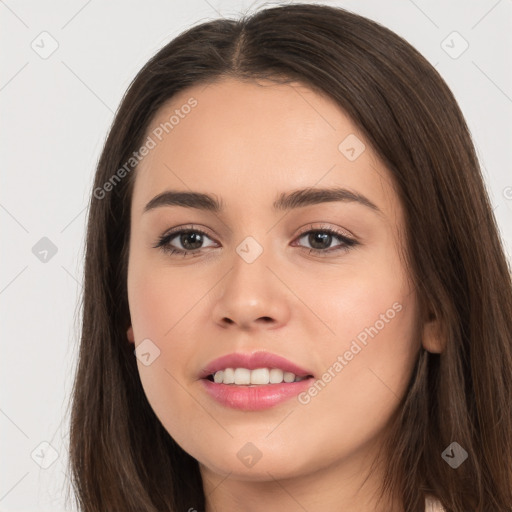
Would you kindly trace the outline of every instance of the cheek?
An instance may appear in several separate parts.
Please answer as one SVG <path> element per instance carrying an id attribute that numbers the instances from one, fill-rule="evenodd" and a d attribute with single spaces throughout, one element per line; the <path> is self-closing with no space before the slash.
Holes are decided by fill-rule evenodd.
<path id="1" fill-rule="evenodd" d="M 308 397 L 304 397 L 305 408 L 310 408 L 310 414 L 323 417 L 327 423 L 338 424 L 342 420 L 344 433 L 351 439 L 367 437 L 380 430 L 398 405 L 401 397 L 405 393 L 420 345 L 420 340 L 415 328 L 417 312 L 415 294 L 408 288 L 406 280 L 400 275 L 374 270 L 344 278 L 340 283 L 332 283 L 325 293 L 331 300 L 324 302 L 323 316 L 335 334 L 321 337 L 316 349 L 321 350 L 324 372 Z"/>
<path id="2" fill-rule="evenodd" d="M 139 268 L 134 264 L 129 274 L 128 289 L 131 316 L 136 346 L 148 339 L 158 348 L 158 356 L 147 366 L 137 358 L 138 373 L 147 399 L 152 409 L 171 436 L 189 453 L 193 452 L 195 444 L 192 440 L 201 438 L 201 430 L 206 422 L 204 411 L 190 396 L 188 374 L 192 375 L 194 367 L 193 356 L 198 351 L 191 333 L 187 335 L 187 326 L 194 314 L 193 307 L 205 292 L 194 287 L 192 283 L 188 282 L 183 272 L 175 272 L 171 275 L 169 269 L 148 266 Z"/>
<path id="3" fill-rule="evenodd" d="M 364 252 L 335 269 L 327 267 L 313 274 L 309 269 L 293 278 L 293 287 L 298 296 L 303 298 L 312 314 L 306 316 L 311 320 L 303 325 L 311 328 L 306 339 L 315 340 L 315 349 L 330 354 L 337 354 L 349 349 L 352 341 L 357 338 L 361 344 L 377 338 L 381 340 L 376 349 L 381 351 L 386 349 L 387 340 L 397 337 L 400 332 L 410 336 L 415 316 L 415 295 L 411 290 L 407 276 L 396 255 L 389 250 L 383 250 L 370 254 Z"/>
<path id="4" fill-rule="evenodd" d="M 179 301 L 177 295 L 171 292 L 171 289 L 167 280 L 163 278 L 162 273 L 149 270 L 139 271 L 135 268 L 129 278 L 128 292 L 131 318 L 136 338 L 146 337 L 150 337 L 160 338 L 164 332 L 168 330 L 172 325 L 172 312 L 175 311 Z"/>
<path id="5" fill-rule="evenodd" d="M 150 367 L 146 367 L 138 360 L 139 373 L 149 398 L 161 395 L 163 391 L 171 397 L 177 396 L 174 392 L 179 389 L 178 381 L 183 384 L 183 377 L 191 378 L 195 370 L 193 357 L 197 352 L 198 335 L 191 332 L 198 321 L 197 317 L 198 305 L 206 290 L 201 289 L 182 272 L 172 272 L 167 268 L 148 267 L 137 271 L 134 267 L 129 288 L 130 312 L 136 345 L 149 338 L 157 348 L 158 356 Z"/>
<path id="6" fill-rule="evenodd" d="M 327 443 L 317 438 L 308 438 L 310 454 L 320 461 L 334 459 L 342 454 L 347 455 L 364 445 L 370 440 L 378 437 L 399 405 L 401 398 L 405 394 L 419 345 L 414 333 L 415 305 L 410 295 L 402 294 L 396 287 L 392 289 L 384 287 L 380 289 L 373 287 L 373 293 L 367 296 L 362 289 L 353 289 L 350 294 L 351 308 L 346 297 L 339 297 L 337 304 L 332 305 L 334 315 L 332 324 L 337 336 L 324 336 L 321 351 L 324 372 L 301 398 L 298 417 L 302 415 L 315 424 L 310 428 L 323 432 L 323 437 L 331 441 Z M 289 432 L 291 436 L 300 434 Z M 297 445 L 305 441 L 299 439 Z"/>
<path id="7" fill-rule="evenodd" d="M 192 313 L 208 289 L 203 279 L 190 279 L 190 275 L 186 269 L 165 267 L 161 264 L 157 265 L 149 260 L 144 263 L 133 262 L 128 274 L 128 293 L 132 323 L 136 340 L 148 337 L 158 339 L 164 342 L 171 337 L 176 330 L 182 330 L 187 321 L 187 317 Z"/>
<path id="8" fill-rule="evenodd" d="M 328 404 L 339 404 L 344 410 L 360 412 L 361 418 L 366 415 L 375 416 L 375 426 L 398 404 L 398 399 L 405 391 L 420 345 L 419 334 L 415 330 L 417 310 L 416 296 L 398 259 L 393 254 L 381 254 L 371 263 L 361 261 L 338 274 L 336 279 L 319 279 L 320 286 L 314 288 L 311 281 L 303 284 L 302 296 L 308 297 L 308 305 L 324 323 L 314 321 L 316 336 L 310 332 L 310 339 L 315 340 L 314 349 L 320 355 L 325 377 L 318 387 L 318 396 L 313 398 L 321 409 Z M 344 414 L 338 410 L 329 412 L 335 417 Z M 321 328 L 325 333 L 321 336 L 317 335 Z"/>

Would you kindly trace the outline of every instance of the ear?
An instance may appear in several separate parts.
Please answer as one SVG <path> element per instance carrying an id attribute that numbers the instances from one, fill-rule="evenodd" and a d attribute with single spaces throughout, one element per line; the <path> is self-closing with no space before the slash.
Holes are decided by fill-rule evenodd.
<path id="1" fill-rule="evenodd" d="M 442 353 L 444 350 L 444 341 L 442 338 L 440 321 L 435 315 L 435 314 L 431 312 L 428 317 L 428 319 L 424 322 L 422 334 L 422 343 L 425 350 L 432 353 Z"/>
<path id="2" fill-rule="evenodd" d="M 130 326 L 127 330 L 127 336 L 128 340 L 132 343 L 134 343 L 134 335 L 132 326 L 130 324 Z"/>

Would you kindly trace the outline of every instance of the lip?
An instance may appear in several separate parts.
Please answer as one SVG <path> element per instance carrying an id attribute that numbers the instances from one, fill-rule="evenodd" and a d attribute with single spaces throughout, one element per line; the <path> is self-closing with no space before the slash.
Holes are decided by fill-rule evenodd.
<path id="1" fill-rule="evenodd" d="M 233 353 L 218 358 L 210 362 L 200 373 L 199 377 L 206 392 L 220 404 L 231 408 L 248 411 L 257 411 L 275 406 L 306 390 L 314 380 L 313 372 L 303 368 L 281 356 L 264 351 L 259 351 L 251 353 Z M 249 386 L 216 383 L 206 379 L 210 375 L 226 368 L 246 368 L 250 370 L 261 368 L 278 368 L 286 372 L 291 372 L 300 377 L 311 377 L 298 382 Z"/>
<path id="2" fill-rule="evenodd" d="M 257 411 L 273 407 L 305 391 L 312 383 L 315 379 L 311 377 L 298 382 L 252 386 L 241 386 L 214 383 L 205 378 L 199 380 L 208 394 L 223 406 L 244 411 Z"/>
<path id="3" fill-rule="evenodd" d="M 285 358 L 269 352 L 263 351 L 258 351 L 251 353 L 232 353 L 218 358 L 210 362 L 199 374 L 199 379 L 204 379 L 217 371 L 229 368 L 245 368 L 251 370 L 261 368 L 278 368 L 286 372 L 292 372 L 298 377 L 303 377 L 314 374 L 312 372 L 299 366 Z"/>

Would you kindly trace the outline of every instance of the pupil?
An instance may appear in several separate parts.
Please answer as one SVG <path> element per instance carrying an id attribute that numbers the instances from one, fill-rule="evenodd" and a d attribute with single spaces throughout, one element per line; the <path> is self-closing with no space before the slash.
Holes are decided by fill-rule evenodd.
<path id="1" fill-rule="evenodd" d="M 199 233 L 186 233 L 181 235 L 181 240 L 182 246 L 186 249 L 193 250 L 201 247 L 202 241 L 202 235 Z M 194 238 L 196 238 L 195 244 L 196 242 L 197 246 L 197 247 L 191 246 L 190 247 L 189 240 L 192 240 L 192 246 L 194 243 Z"/>
<path id="2" fill-rule="evenodd" d="M 315 234 L 310 234 L 309 241 L 310 244 L 313 248 L 324 249 L 330 245 L 332 235 L 331 235 L 327 233 L 313 233 Z M 316 247 L 318 239 L 320 239 L 320 246 Z M 325 244 L 326 239 L 330 242 L 326 245 Z M 322 241 L 325 243 L 322 245 Z"/>

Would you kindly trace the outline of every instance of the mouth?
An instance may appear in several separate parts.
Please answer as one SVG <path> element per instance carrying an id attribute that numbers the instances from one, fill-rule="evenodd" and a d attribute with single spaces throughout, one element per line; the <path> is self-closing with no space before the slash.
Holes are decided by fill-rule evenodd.
<path id="1" fill-rule="evenodd" d="M 282 381 L 278 383 L 256 384 L 247 383 L 245 384 L 238 384 L 234 383 L 226 384 L 224 382 L 215 382 L 215 377 L 219 372 L 214 375 L 210 375 L 200 380 L 206 394 L 218 404 L 228 409 L 244 411 L 261 411 L 267 409 L 273 408 L 305 392 L 315 380 L 311 375 L 301 377 L 289 382 Z M 219 376 L 216 380 L 220 380 Z"/>
<path id="2" fill-rule="evenodd" d="M 200 372 L 198 376 L 204 391 L 219 404 L 227 408 L 249 411 L 257 411 L 277 406 L 304 391 L 314 382 L 314 376 L 312 372 L 281 356 L 264 351 L 257 351 L 252 353 L 233 353 L 218 358 L 212 361 L 204 368 Z"/>
<path id="3" fill-rule="evenodd" d="M 231 386 L 257 387 L 262 386 L 273 386 L 285 383 L 289 384 L 313 378 L 312 374 L 302 375 L 297 375 L 292 372 L 285 371 L 279 368 L 258 368 L 254 369 L 242 368 L 226 368 L 209 374 L 204 378 L 213 383 Z"/>
<path id="4" fill-rule="evenodd" d="M 250 353 L 236 352 L 222 356 L 208 363 L 206 367 L 201 370 L 198 376 L 201 379 L 207 378 L 212 381 L 218 383 L 245 385 L 257 385 L 286 382 L 294 382 L 296 378 L 300 379 L 313 376 L 313 372 L 303 368 L 291 361 L 279 355 L 264 351 L 257 351 Z"/>

